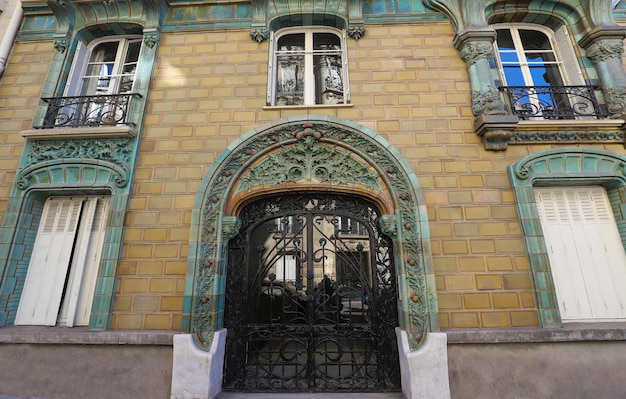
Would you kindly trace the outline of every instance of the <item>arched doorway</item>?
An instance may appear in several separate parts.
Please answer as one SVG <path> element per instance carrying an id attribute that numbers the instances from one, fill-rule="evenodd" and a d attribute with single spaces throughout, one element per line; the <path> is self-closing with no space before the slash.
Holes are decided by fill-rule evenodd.
<path id="1" fill-rule="evenodd" d="M 230 242 L 229 247 L 224 324 L 227 330 L 224 389 L 238 391 L 362 391 L 400 390 L 400 374 L 395 332 L 398 323 L 396 278 L 391 240 L 379 231 L 380 212 L 372 203 L 358 196 L 309 191 L 301 193 L 266 196 L 245 206 L 239 215 L 242 230 Z"/>
<path id="2" fill-rule="evenodd" d="M 225 314 L 233 299 L 227 296 L 227 275 L 238 262 L 230 253 L 231 241 L 253 225 L 245 222 L 247 212 L 255 209 L 260 220 L 265 209 L 256 203 L 280 196 L 287 197 L 295 193 L 322 198 L 338 196 L 361 200 L 376 211 L 376 233 L 387 238 L 393 255 L 393 267 L 396 278 L 397 326 L 396 331 L 403 393 L 417 390 L 412 381 L 432 380 L 431 371 L 443 382 L 448 368 L 439 359 L 445 359 L 445 336 L 431 333 L 438 330 L 436 291 L 430 257 L 430 240 L 427 214 L 417 177 L 401 153 L 382 137 L 365 127 L 352 122 L 324 115 L 309 114 L 276 120 L 249 132 L 233 142 L 217 157 L 200 186 L 193 213 L 182 327 L 192 333 L 175 345 L 176 358 L 180 359 L 181 377 L 173 378 L 173 390 L 188 389 L 182 378 L 189 369 L 190 357 L 197 358 L 198 375 L 210 365 L 209 391 L 220 392 L 222 387 L 225 352 Z M 253 295 L 261 295 L 264 280 L 271 281 L 269 274 L 262 274 Z M 295 268 L 284 258 L 283 274 L 293 276 Z M 276 314 L 264 315 L 266 321 L 276 318 Z M 437 349 L 425 351 L 416 351 L 424 346 Z M 242 289 L 250 290 L 247 279 Z M 424 361 L 433 362 L 432 366 L 424 366 Z M 185 377 L 190 384 L 198 380 Z M 314 367 L 308 367 L 306 372 L 313 373 Z M 277 287 L 267 286 L 269 293 Z M 348 218 L 356 216 L 343 211 Z"/>

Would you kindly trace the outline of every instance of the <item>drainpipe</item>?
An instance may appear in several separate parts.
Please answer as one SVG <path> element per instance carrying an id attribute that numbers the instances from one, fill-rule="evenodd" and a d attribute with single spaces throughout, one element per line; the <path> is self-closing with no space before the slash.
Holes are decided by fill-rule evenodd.
<path id="1" fill-rule="evenodd" d="M 17 0 L 10 20 L 6 28 L 6 31 L 0 43 L 0 77 L 2 76 L 6 68 L 7 61 L 22 19 L 23 13 L 22 5 L 20 0 Z"/>

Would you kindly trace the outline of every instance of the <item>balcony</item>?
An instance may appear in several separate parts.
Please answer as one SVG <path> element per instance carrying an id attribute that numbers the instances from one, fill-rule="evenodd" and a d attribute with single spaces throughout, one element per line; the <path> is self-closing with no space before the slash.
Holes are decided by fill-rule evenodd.
<path id="1" fill-rule="evenodd" d="M 578 120 L 601 119 L 606 118 L 608 114 L 605 107 L 599 103 L 596 93 L 600 88 L 596 86 L 504 86 L 499 88 L 505 95 L 508 101 L 512 114 L 517 116 L 521 120 Z"/>
<path id="2" fill-rule="evenodd" d="M 109 127 L 118 126 L 126 126 L 131 127 L 135 125 L 129 118 L 129 110 L 132 100 L 143 97 L 137 93 L 128 93 L 124 94 L 100 95 L 41 98 L 48 105 L 42 125 L 33 127 L 37 129 L 68 128 L 89 128 L 105 126 Z"/>

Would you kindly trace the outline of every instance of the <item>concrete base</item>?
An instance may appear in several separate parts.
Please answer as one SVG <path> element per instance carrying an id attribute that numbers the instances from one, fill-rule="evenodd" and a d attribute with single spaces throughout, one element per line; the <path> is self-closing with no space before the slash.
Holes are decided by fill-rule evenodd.
<path id="1" fill-rule="evenodd" d="M 428 333 L 423 346 L 419 350 L 412 352 L 409 346 L 406 330 L 396 328 L 399 351 L 402 385 L 402 391 L 407 399 L 450 399 L 450 387 L 448 375 L 447 338 L 446 333 Z"/>
<path id="2" fill-rule="evenodd" d="M 210 351 L 206 352 L 201 350 L 195 345 L 192 335 L 188 334 L 175 335 L 173 341 L 174 346 L 173 355 L 171 394 L 170 399 L 212 399 L 218 397 L 221 392 L 225 351 L 226 329 L 215 332 Z"/>

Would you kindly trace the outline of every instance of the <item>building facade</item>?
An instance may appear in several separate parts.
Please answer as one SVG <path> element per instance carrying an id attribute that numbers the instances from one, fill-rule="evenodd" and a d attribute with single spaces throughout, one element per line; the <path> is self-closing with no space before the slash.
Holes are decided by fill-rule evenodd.
<path id="1" fill-rule="evenodd" d="M 525 1 L 479 0 L 228 1 L 146 0 L 20 1 L 5 1 L 0 27 L 8 10 L 20 24 L 9 50 L 0 82 L 0 217 L 0 394 L 25 397 L 212 398 L 223 392 L 367 392 L 402 391 L 407 398 L 620 397 L 626 395 L 619 370 L 626 348 L 626 188 L 626 72 L 623 66 L 626 5 L 611 0 Z"/>

